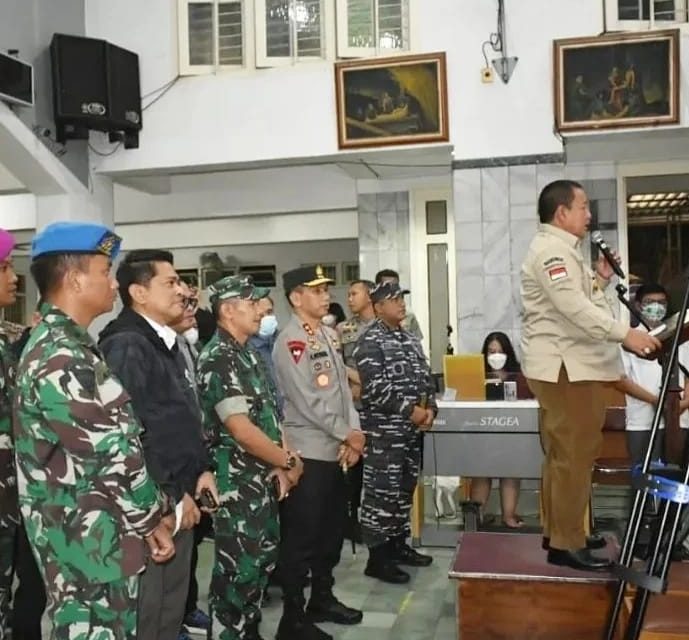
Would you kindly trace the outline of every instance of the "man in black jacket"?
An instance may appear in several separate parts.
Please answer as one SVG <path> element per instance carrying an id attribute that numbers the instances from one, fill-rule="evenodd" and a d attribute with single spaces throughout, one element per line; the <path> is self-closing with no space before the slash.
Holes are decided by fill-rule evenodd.
<path id="1" fill-rule="evenodd" d="M 172 253 L 154 250 L 140 250 L 130 252 L 118 268 L 117 278 L 124 309 L 101 333 L 100 345 L 107 362 L 131 397 L 134 408 L 144 428 L 142 439 L 146 464 L 149 472 L 166 494 L 174 497 L 177 503 L 177 532 L 175 536 L 176 556 L 163 565 L 150 564 L 142 576 L 139 593 L 137 637 L 141 640 L 169 640 L 179 637 L 189 582 L 193 534 L 191 530 L 201 517 L 193 499 L 208 488 L 218 502 L 214 475 L 209 470 L 209 459 L 203 442 L 201 419 L 193 387 L 193 380 L 178 349 L 175 331 L 169 327 L 181 318 L 186 304 L 179 278 L 174 268 Z"/>

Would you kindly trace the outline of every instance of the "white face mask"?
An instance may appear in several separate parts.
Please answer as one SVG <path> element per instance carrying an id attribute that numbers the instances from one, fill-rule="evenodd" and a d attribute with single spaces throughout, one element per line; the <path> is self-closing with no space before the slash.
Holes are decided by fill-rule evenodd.
<path id="1" fill-rule="evenodd" d="M 323 324 L 330 327 L 334 327 L 336 323 L 336 317 L 332 314 L 326 314 L 321 320 Z"/>
<path id="2" fill-rule="evenodd" d="M 274 335 L 277 329 L 278 325 L 277 319 L 275 315 L 272 314 L 261 317 L 260 324 L 258 333 L 259 337 L 268 338 Z"/>
<path id="3" fill-rule="evenodd" d="M 490 367 L 494 370 L 501 370 L 505 366 L 507 359 L 506 354 L 502 353 L 491 353 L 487 355 L 487 361 Z"/>
<path id="4" fill-rule="evenodd" d="M 183 336 L 188 342 L 191 346 L 195 346 L 199 340 L 199 333 L 197 327 L 192 327 L 184 332 L 183 331 Z"/>

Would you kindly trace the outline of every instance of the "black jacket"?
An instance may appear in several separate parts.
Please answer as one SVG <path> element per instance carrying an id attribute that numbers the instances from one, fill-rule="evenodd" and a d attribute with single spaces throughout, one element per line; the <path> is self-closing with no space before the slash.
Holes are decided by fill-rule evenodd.
<path id="1" fill-rule="evenodd" d="M 130 396 L 134 409 L 144 428 L 142 439 L 146 464 L 149 472 L 166 494 L 178 501 L 186 491 L 193 497 L 198 476 L 209 467 L 209 459 L 203 442 L 201 416 L 193 388 L 193 378 L 187 376 L 184 360 L 176 344 L 170 350 L 144 317 L 126 307 L 116 319 L 109 323 L 101 332 L 99 344 L 107 362 Z"/>

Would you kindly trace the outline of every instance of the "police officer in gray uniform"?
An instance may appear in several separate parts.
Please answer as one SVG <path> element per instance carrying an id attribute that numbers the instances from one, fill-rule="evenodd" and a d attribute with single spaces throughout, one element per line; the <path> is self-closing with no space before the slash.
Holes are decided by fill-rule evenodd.
<path id="1" fill-rule="evenodd" d="M 417 483 L 420 463 L 419 430 L 429 430 L 437 412 L 434 387 L 429 366 L 418 339 L 401 326 L 405 315 L 403 295 L 409 292 L 393 282 L 384 282 L 377 285 L 371 292 L 371 299 L 378 318 L 359 340 L 353 354 L 362 384 L 360 419 L 367 436 L 364 463 L 364 492 L 361 517 L 363 538 L 371 553 L 364 574 L 386 582 L 401 584 L 409 581 L 410 576 L 396 565 L 428 566 L 433 559 L 414 550 L 405 542 L 410 533 L 409 518 L 413 493 Z"/>
<path id="2" fill-rule="evenodd" d="M 357 342 L 362 333 L 375 321 L 375 314 L 370 298 L 370 291 L 376 286 L 373 282 L 366 280 L 355 280 L 350 283 L 347 300 L 352 316 L 345 321 L 338 324 L 336 328 L 339 337 L 350 386 L 357 411 L 361 408 L 360 400 L 361 390 L 361 384 L 354 359 L 353 354 Z M 355 466 L 349 469 L 347 476 L 348 481 L 347 512 L 347 518 L 345 526 L 345 537 L 356 543 L 362 543 L 361 528 L 359 522 L 359 508 L 361 504 L 361 497 L 363 478 L 363 460 L 360 460 Z"/>
<path id="3" fill-rule="evenodd" d="M 285 292 L 294 314 L 278 336 L 273 352 L 273 359 L 278 386 L 284 398 L 284 434 L 286 446 L 299 451 L 304 463 L 304 473 L 299 483 L 281 503 L 281 539 L 278 564 L 284 595 L 284 609 L 276 640 L 327 640 L 332 638 L 312 623 L 327 621 L 343 624 L 358 624 L 362 619 L 362 612 L 345 606 L 333 594 L 333 569 L 340 561 L 345 515 L 345 474 L 348 468 L 356 464 L 364 448 L 365 438 L 359 427 L 359 417 L 354 407 L 336 332 L 320 323 L 327 311 L 330 300 L 328 286 L 334 282 L 326 277 L 321 267 L 303 267 L 285 273 L 283 277 Z M 311 574 L 311 597 L 305 612 L 303 586 L 309 570 Z"/>

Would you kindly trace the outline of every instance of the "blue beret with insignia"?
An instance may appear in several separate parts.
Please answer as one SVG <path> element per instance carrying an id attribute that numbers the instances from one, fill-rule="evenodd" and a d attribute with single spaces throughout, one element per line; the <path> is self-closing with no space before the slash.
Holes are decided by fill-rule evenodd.
<path id="1" fill-rule="evenodd" d="M 47 226 L 35 236 L 32 242 L 31 253 L 32 260 L 45 255 L 70 254 L 87 254 L 104 255 L 114 260 L 120 251 L 121 238 L 105 226 L 99 224 L 83 222 L 57 222 Z"/>

